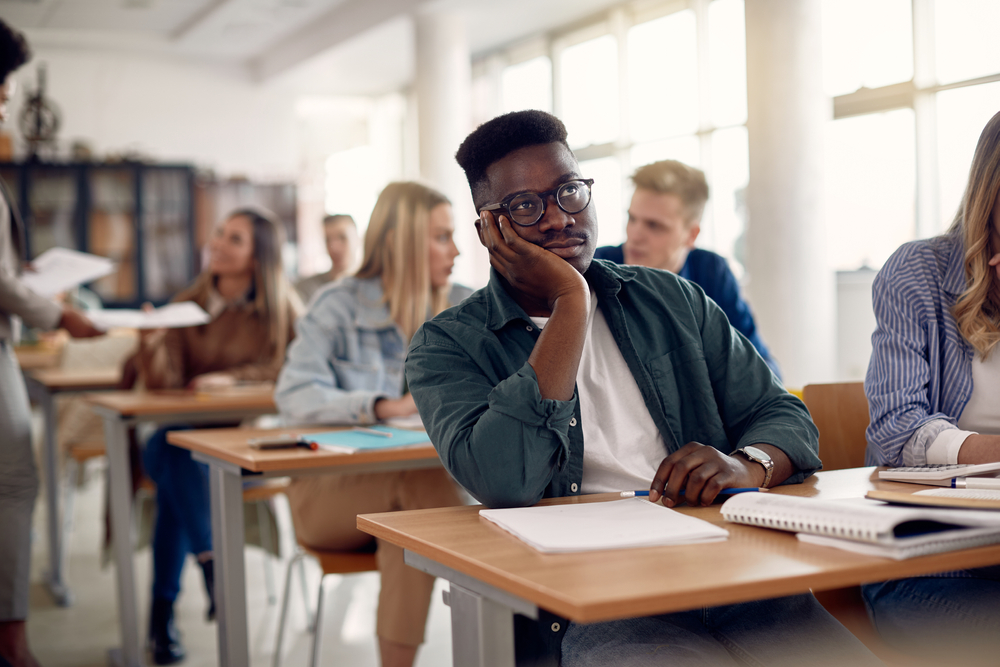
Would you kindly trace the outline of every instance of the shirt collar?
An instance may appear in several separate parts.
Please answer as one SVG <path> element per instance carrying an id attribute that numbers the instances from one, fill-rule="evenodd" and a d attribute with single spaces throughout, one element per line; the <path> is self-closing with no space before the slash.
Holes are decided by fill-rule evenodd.
<path id="1" fill-rule="evenodd" d="M 247 292 L 240 296 L 228 301 L 218 292 L 213 282 L 209 286 L 205 308 L 206 311 L 212 319 L 216 318 L 229 308 L 239 309 L 252 305 L 252 297 L 254 290 L 252 286 Z"/>

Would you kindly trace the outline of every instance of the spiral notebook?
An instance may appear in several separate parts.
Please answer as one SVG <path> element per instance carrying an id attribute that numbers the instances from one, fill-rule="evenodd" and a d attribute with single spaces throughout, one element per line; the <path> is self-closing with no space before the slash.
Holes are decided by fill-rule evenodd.
<path id="1" fill-rule="evenodd" d="M 869 501 L 826 501 L 774 494 L 741 494 L 728 499 L 720 509 L 726 521 L 795 532 L 800 541 L 899 560 L 912 557 L 1000 543 L 1000 513 L 970 510 L 897 507 Z"/>

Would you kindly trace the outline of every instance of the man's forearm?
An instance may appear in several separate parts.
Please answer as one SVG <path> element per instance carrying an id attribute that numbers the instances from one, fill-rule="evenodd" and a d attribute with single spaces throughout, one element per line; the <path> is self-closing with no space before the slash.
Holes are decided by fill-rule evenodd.
<path id="1" fill-rule="evenodd" d="M 590 307 L 590 292 L 580 292 L 561 297 L 556 301 L 550 318 L 539 337 L 528 360 L 536 374 L 541 398 L 565 401 L 571 400 L 574 394 L 577 373 L 587 330 L 587 319 Z"/>
<path id="2" fill-rule="evenodd" d="M 958 464 L 974 464 L 995 462 L 1000 461 L 1000 435 L 974 434 L 966 438 L 959 451 Z"/>

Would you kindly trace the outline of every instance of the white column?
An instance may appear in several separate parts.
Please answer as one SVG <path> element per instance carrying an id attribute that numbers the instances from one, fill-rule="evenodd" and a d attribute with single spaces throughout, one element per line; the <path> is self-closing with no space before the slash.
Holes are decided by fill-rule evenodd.
<path id="1" fill-rule="evenodd" d="M 821 0 L 753 0 L 746 3 L 748 91 L 748 118 L 750 173 L 748 195 L 747 265 L 750 277 L 748 291 L 762 335 L 782 367 L 786 385 L 792 387 L 835 379 L 835 286 L 833 272 L 827 267 L 822 199 L 824 133 L 833 108 L 822 88 L 821 35 Z"/>
<path id="2" fill-rule="evenodd" d="M 416 16 L 416 88 L 419 142 L 419 161 L 421 178 L 447 195 L 454 205 L 456 232 L 455 240 L 462 254 L 457 260 L 453 280 L 472 286 L 482 286 L 488 278 L 485 268 L 489 264 L 485 251 L 480 244 L 473 224 L 476 216 L 469 188 L 463 172 L 454 159 L 458 147 L 471 130 L 471 65 L 465 18 L 460 12 L 419 12 Z"/>

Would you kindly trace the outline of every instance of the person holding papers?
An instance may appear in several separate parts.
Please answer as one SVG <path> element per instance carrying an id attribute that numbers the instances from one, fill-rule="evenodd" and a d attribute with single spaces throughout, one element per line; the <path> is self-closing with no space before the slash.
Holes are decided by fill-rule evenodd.
<path id="1" fill-rule="evenodd" d="M 142 331 L 136 360 L 139 384 L 147 389 L 219 389 L 245 381 L 274 381 L 278 375 L 301 303 L 283 272 L 281 253 L 283 236 L 280 222 L 267 211 L 253 208 L 236 209 L 214 232 L 210 241 L 207 267 L 191 286 L 173 298 L 175 302 L 194 301 L 212 317 L 207 324 L 190 327 Z M 144 458 L 145 470 L 156 484 L 158 509 L 153 544 L 153 580 L 150 640 L 155 664 L 171 664 L 184 658 L 185 653 L 173 624 L 173 604 L 180 590 L 181 575 L 188 552 L 195 555 L 202 569 L 210 600 L 209 619 L 214 616 L 213 588 L 214 574 L 207 465 L 193 461 L 189 451 L 166 443 L 166 433 L 178 426 L 159 429 L 146 443 Z"/>
<path id="2" fill-rule="evenodd" d="M 590 189 L 599 186 L 580 171 L 561 120 L 541 111 L 521 111 L 494 118 L 468 136 L 456 156 L 466 173 L 479 217 L 475 224 L 493 265 L 488 286 L 423 325 L 412 340 L 406 363 L 406 377 L 427 430 L 446 467 L 473 496 L 491 508 L 526 506 L 548 497 L 648 488 L 650 501 L 707 505 L 726 487 L 767 487 L 801 481 L 819 467 L 817 432 L 802 402 L 786 392 L 753 347 L 733 330 L 722 310 L 694 284 L 665 271 L 593 260 L 598 227 Z M 602 665 L 879 664 L 877 660 L 809 594 L 644 618 L 579 626 L 542 612 L 538 622 L 517 616 L 516 651 L 521 664 Z"/>
<path id="3" fill-rule="evenodd" d="M 378 197 L 365 235 L 362 265 L 356 275 L 326 286 L 313 296 L 307 313 L 297 322 L 297 333 L 276 388 L 275 401 L 288 424 L 369 424 L 395 418 L 415 418 L 417 410 L 412 397 L 406 390 L 402 369 L 406 347 L 414 331 L 427 319 L 468 296 L 472 290 L 449 282 L 458 249 L 453 240 L 454 225 L 451 204 L 443 194 L 415 182 L 390 183 Z M 445 471 L 440 468 L 405 472 L 296 478 L 287 490 L 298 540 L 320 549 L 355 550 L 373 546 L 372 538 L 356 529 L 356 514 L 461 505 L 458 490 Z M 423 638 L 434 578 L 405 565 L 401 548 L 378 540 L 376 555 L 382 582 L 378 605 L 377 632 L 382 667 L 410 667 Z"/>
<path id="4" fill-rule="evenodd" d="M 983 463 L 1000 461 L 1000 214 L 1000 117 L 998 113 L 988 122 L 977 144 L 964 197 L 950 229 L 941 236 L 907 243 L 897 250 L 881 269 L 873 285 L 873 303 L 878 327 L 872 337 L 873 350 L 865 381 L 871 419 L 867 432 L 869 465 L 910 466 L 929 464 Z M 994 662 L 1000 648 L 1000 566 L 869 585 L 863 588 L 870 612 L 884 638 L 904 648 L 945 653 L 952 659 L 970 652 L 988 656 Z"/>
<path id="5" fill-rule="evenodd" d="M 62 306 L 35 293 L 21 282 L 22 268 L 25 259 L 25 227 L 18 213 L 14 197 L 0 180 L 0 429 L 5 435 L 0 440 L 0 663 L 18 667 L 38 665 L 29 649 L 25 625 L 28 609 L 31 527 L 38 482 L 31 442 L 31 415 L 27 392 L 13 347 L 18 342 L 21 323 L 43 329 L 65 328 L 73 337 L 89 337 L 101 334 L 79 310 Z M 23 35 L 0 20 L 0 123 L 7 122 L 9 110 L 8 102 L 14 93 L 16 82 L 12 74 L 31 57 Z"/>

